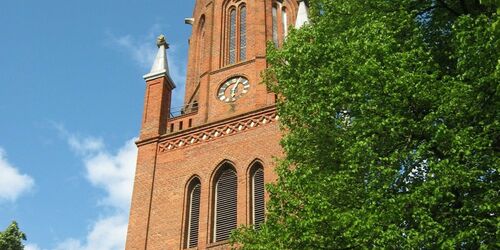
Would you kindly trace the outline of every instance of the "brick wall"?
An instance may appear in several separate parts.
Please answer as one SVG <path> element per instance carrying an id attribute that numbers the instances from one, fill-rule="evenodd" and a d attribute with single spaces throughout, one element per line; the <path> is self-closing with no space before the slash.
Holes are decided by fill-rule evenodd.
<path id="1" fill-rule="evenodd" d="M 171 91 L 165 84 L 166 79 L 156 79 L 146 84 L 143 126 L 138 144 L 139 150 L 127 238 L 126 249 L 182 249 L 185 235 L 188 182 L 195 176 L 201 180 L 201 197 L 199 239 L 198 249 L 228 249 L 226 243 L 212 243 L 214 174 L 223 162 L 230 162 L 237 170 L 238 182 L 237 225 L 250 224 L 250 182 L 249 169 L 256 160 L 264 166 L 265 183 L 272 182 L 276 177 L 274 171 L 274 158 L 283 155 L 279 143 L 281 136 L 274 106 L 274 97 L 261 82 L 260 74 L 268 66 L 265 59 L 266 42 L 272 39 L 272 23 L 271 12 L 273 0 L 197 0 L 193 13 L 194 21 L 190 44 L 185 103 L 196 100 L 199 106 L 198 112 L 171 119 L 166 107 L 170 107 Z M 247 60 L 231 65 L 225 65 L 222 50 L 224 43 L 224 6 L 246 3 L 247 13 Z M 217 90 L 231 76 L 245 76 L 251 84 L 249 91 L 240 99 L 232 103 L 221 102 L 217 97 Z M 297 7 L 296 0 L 284 0 L 289 16 L 289 23 L 293 24 Z M 204 17 L 203 29 L 199 28 L 202 17 Z M 182 130 L 178 125 L 183 122 Z M 170 131 L 171 123 L 175 128 Z M 205 33 L 200 35 L 201 29 Z"/>
<path id="2" fill-rule="evenodd" d="M 201 197 L 199 243 L 199 249 L 204 249 L 210 242 L 213 224 L 211 220 L 213 217 L 212 212 L 214 183 L 213 176 L 217 169 L 225 160 L 233 164 L 237 172 L 238 178 L 238 225 L 249 223 L 249 217 L 247 212 L 249 208 L 249 168 L 255 160 L 261 161 L 264 167 L 266 183 L 275 179 L 273 169 L 273 156 L 279 156 L 281 152 L 279 145 L 279 132 L 276 124 L 270 124 L 250 131 L 205 143 L 168 152 L 160 153 L 157 160 L 155 180 L 152 201 L 152 208 L 151 221 L 149 235 L 148 249 L 178 249 L 182 247 L 183 239 L 183 226 L 186 222 L 187 194 L 186 195 L 188 182 L 193 176 L 197 176 L 201 182 Z"/>

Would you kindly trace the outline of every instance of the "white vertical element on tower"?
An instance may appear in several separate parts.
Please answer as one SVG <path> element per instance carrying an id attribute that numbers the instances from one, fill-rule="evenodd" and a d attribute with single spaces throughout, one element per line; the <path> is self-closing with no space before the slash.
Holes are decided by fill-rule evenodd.
<path id="1" fill-rule="evenodd" d="M 305 0 L 299 0 L 299 5 L 296 22 L 294 27 L 298 29 L 305 25 L 310 23 L 308 15 L 308 8 Z"/>
<path id="2" fill-rule="evenodd" d="M 157 43 L 158 51 L 151 69 L 149 73 L 143 76 L 146 81 L 155 79 L 161 77 L 166 76 L 170 82 L 173 86 L 171 87 L 175 87 L 169 73 L 168 63 L 166 50 L 169 48 L 169 44 L 167 43 L 164 35 L 160 35 L 157 39 Z"/>

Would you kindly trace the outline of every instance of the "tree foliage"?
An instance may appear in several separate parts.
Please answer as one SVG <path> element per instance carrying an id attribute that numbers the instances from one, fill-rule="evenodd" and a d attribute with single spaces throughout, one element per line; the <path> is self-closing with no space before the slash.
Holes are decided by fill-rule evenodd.
<path id="1" fill-rule="evenodd" d="M 18 225 L 15 221 L 10 224 L 5 231 L 1 232 L 0 233 L 0 249 L 3 250 L 22 250 L 24 249 L 24 245 L 22 243 L 23 240 L 26 240 L 26 235 L 19 229 Z"/>
<path id="2" fill-rule="evenodd" d="M 371 0 L 310 0 L 312 25 L 291 32 L 281 50 L 269 47 L 268 60 L 271 66 L 265 74 L 266 84 L 280 95 L 278 110 L 285 135 L 282 144 L 287 156 L 279 161 L 277 182 L 267 187 L 271 197 L 267 205 L 267 220 L 260 230 L 242 228 L 233 234 L 232 242 L 244 249 L 346 249 L 350 248 L 429 249 L 443 248 L 474 249 L 499 249 L 500 221 L 500 181 L 500 35 L 495 24 L 499 22 L 497 0 L 470 0 Z"/>

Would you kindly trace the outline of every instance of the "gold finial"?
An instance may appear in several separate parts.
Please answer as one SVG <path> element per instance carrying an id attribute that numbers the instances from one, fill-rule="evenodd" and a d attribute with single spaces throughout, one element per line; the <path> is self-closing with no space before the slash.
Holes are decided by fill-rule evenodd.
<path id="1" fill-rule="evenodd" d="M 165 45 L 166 48 L 169 48 L 169 44 L 166 41 L 166 39 L 164 35 L 162 33 L 159 37 L 158 35 L 157 42 L 157 46 L 160 47 L 163 45 Z"/>

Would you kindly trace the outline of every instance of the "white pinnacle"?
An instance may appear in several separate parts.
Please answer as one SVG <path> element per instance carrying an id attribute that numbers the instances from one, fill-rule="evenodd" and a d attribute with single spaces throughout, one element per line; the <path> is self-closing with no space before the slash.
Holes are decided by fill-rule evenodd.
<path id="1" fill-rule="evenodd" d="M 160 77 L 165 76 L 169 79 L 173 86 L 174 88 L 175 86 L 170 77 L 168 65 L 167 55 L 166 51 L 169 47 L 168 43 L 167 43 L 164 35 L 160 35 L 157 39 L 157 41 L 158 51 L 156 56 L 152 67 L 149 73 L 143 76 L 146 81 L 155 79 Z"/>
<path id="2" fill-rule="evenodd" d="M 296 20 L 295 27 L 296 28 L 298 29 L 307 24 L 309 24 L 308 9 L 307 5 L 304 0 L 302 0 L 299 2 L 299 6 Z"/>

